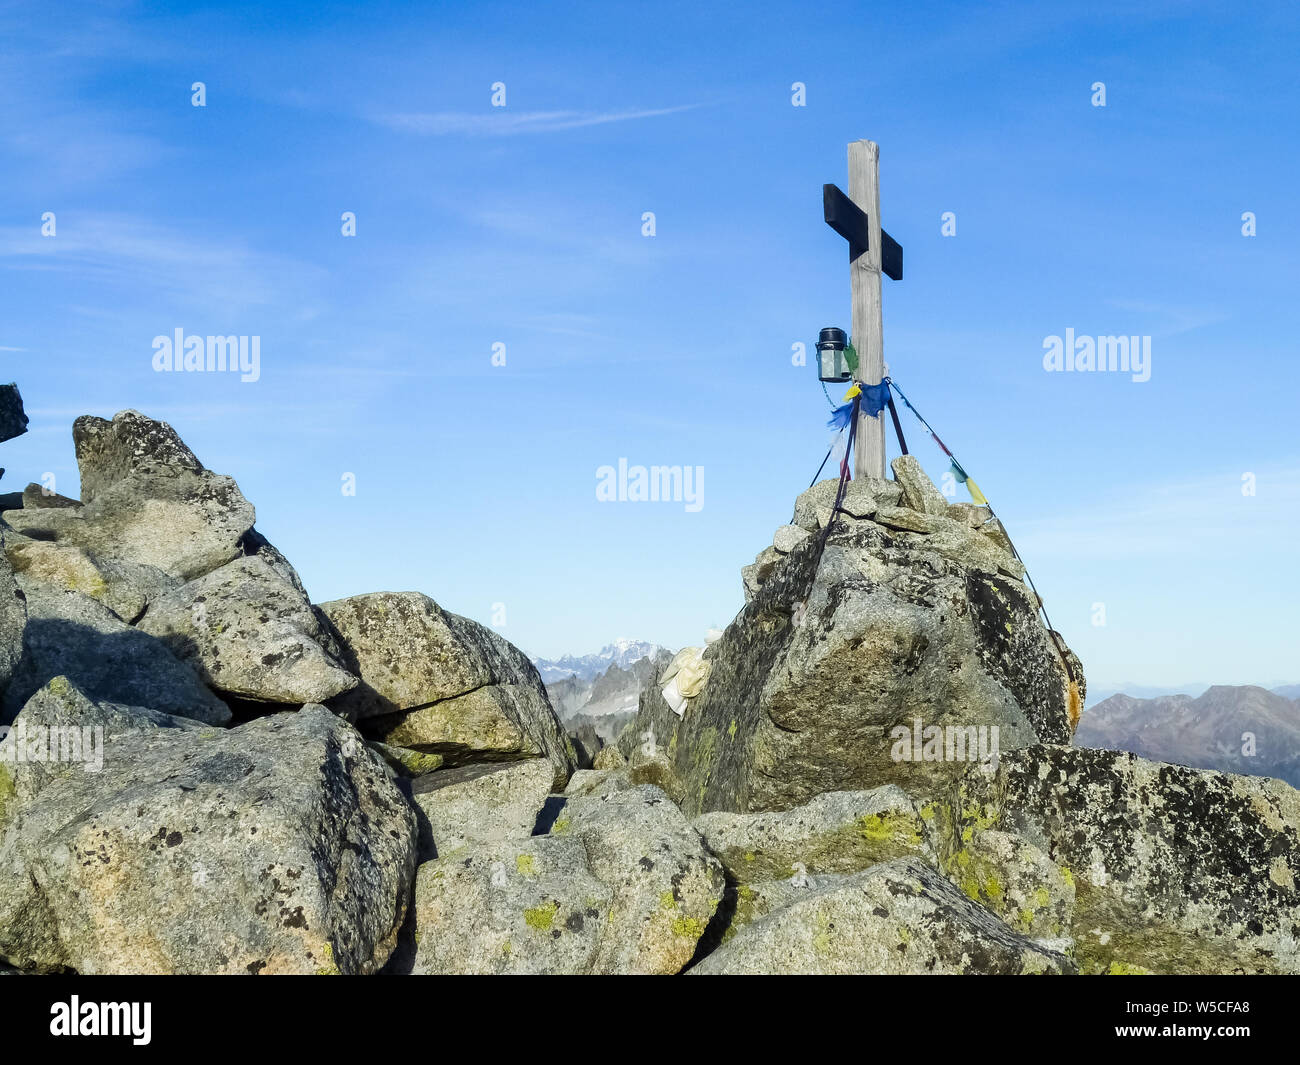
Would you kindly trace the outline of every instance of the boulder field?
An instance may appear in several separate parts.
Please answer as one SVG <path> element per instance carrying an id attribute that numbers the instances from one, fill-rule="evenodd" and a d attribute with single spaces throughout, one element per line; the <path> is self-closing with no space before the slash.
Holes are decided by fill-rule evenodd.
<path id="1" fill-rule="evenodd" d="M 1106 974 L 1153 972 L 1300 973 L 1300 793 L 1276 780 L 1211 772 L 1071 746 L 1083 666 L 1039 618 L 1039 604 L 1002 528 L 985 508 L 948 502 L 910 457 L 895 462 L 893 479 L 853 481 L 836 511 L 836 481 L 813 485 L 742 577 L 745 606 L 704 656 L 709 678 L 679 718 L 651 685 L 619 742 L 580 762 L 528 657 L 498 634 L 415 592 L 382 592 L 314 604 L 293 565 L 256 530 L 256 512 L 232 478 L 209 471 L 169 425 L 129 410 L 110 419 L 80 417 L 72 427 L 83 498 L 64 498 L 36 484 L 3 498 L 0 564 L 0 970 L 33 973 L 457 973 L 646 974 L 817 973 Z M 0 390 L 0 437 L 26 429 L 17 389 Z"/>

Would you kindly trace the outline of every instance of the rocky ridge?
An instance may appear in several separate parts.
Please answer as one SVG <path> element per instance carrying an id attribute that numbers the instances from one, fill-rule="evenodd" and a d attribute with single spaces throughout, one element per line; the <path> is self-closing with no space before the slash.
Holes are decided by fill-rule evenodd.
<path id="1" fill-rule="evenodd" d="M 709 651 L 710 679 L 679 720 L 650 683 L 621 739 L 580 764 L 533 663 L 500 636 L 412 591 L 313 604 L 292 565 L 255 530 L 255 512 L 232 479 L 210 472 L 167 424 L 127 411 L 110 420 L 79 418 L 73 430 L 85 498 L 68 500 L 31 485 L 0 517 L 0 681 L 7 734 L 0 741 L 0 971 L 116 973 L 1079 973 L 1300 971 L 1300 795 L 1281 781 L 1231 776 L 1073 746 L 1068 677 L 1083 669 L 1042 622 L 1003 532 L 980 507 L 948 504 L 912 460 L 895 463 L 895 480 L 855 482 L 835 515 L 833 481 L 813 486 L 743 578 L 747 604 Z M 26 425 L 11 409 L 0 389 L 0 427 Z"/>

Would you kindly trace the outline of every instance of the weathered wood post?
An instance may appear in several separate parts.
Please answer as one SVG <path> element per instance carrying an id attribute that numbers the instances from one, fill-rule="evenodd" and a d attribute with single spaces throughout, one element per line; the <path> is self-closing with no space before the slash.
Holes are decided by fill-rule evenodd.
<path id="1" fill-rule="evenodd" d="M 884 370 L 882 316 L 882 273 L 896 280 L 903 279 L 903 248 L 881 227 L 879 205 L 878 144 L 862 139 L 848 145 L 849 195 L 832 184 L 823 184 L 823 209 L 825 222 L 848 242 L 851 280 L 851 335 L 859 359 L 854 379 L 865 387 L 880 384 Z M 885 476 L 885 438 L 883 412 L 875 418 L 862 412 L 856 431 L 855 476 Z"/>
<path id="2" fill-rule="evenodd" d="M 849 197 L 866 215 L 869 227 L 869 237 L 865 251 L 851 262 L 851 338 L 858 355 L 856 380 L 865 385 L 880 383 L 884 372 L 882 302 L 882 247 L 879 186 L 879 145 L 871 140 L 858 140 L 848 145 Z M 872 417 L 862 413 L 859 417 L 856 433 L 854 477 L 870 476 L 881 478 L 885 477 L 885 433 L 883 417 Z"/>

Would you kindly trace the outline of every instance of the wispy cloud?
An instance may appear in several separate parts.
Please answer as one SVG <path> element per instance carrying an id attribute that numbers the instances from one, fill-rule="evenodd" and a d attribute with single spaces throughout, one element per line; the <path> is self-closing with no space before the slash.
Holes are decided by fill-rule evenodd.
<path id="1" fill-rule="evenodd" d="M 595 328 L 601 320 L 597 317 L 589 314 L 558 312 L 534 315 L 520 323 L 523 327 L 535 329 L 542 332 L 612 343 L 614 337 Z"/>
<path id="2" fill-rule="evenodd" d="M 1178 306 L 1143 300 L 1109 300 L 1108 304 L 1124 311 L 1153 316 L 1164 321 L 1163 327 L 1159 331 L 1160 335 L 1172 336 L 1189 332 L 1228 320 L 1231 315 L 1215 308 Z"/>
<path id="3" fill-rule="evenodd" d="M 240 240 L 181 232 L 140 217 L 112 213 L 92 212 L 60 219 L 57 237 L 43 238 L 36 226 L 0 228 L 0 268 L 54 272 L 114 291 L 144 292 L 178 301 L 177 309 L 239 311 L 254 307 L 291 306 L 299 316 L 312 308 L 315 290 L 326 275 L 325 269 L 280 254 L 253 249 Z"/>
<path id="4" fill-rule="evenodd" d="M 480 113 L 472 112 L 397 113 L 375 115 L 373 121 L 399 131 L 428 136 L 509 136 L 523 134 L 547 133 L 676 114 L 692 110 L 701 105 L 689 104 L 675 107 L 607 112 L 589 112 L 569 110 L 522 112 L 499 109 Z"/>
<path id="5" fill-rule="evenodd" d="M 1255 495 L 1243 495 L 1242 471 L 1225 470 L 1218 475 L 1151 485 L 1070 510 L 1063 509 L 1049 517 L 1018 523 L 1017 543 L 1025 548 L 1026 557 L 1115 562 L 1135 560 L 1172 564 L 1175 559 L 1219 557 L 1226 542 L 1284 542 L 1300 517 L 1300 469 L 1275 468 L 1255 470 Z"/>
<path id="6" fill-rule="evenodd" d="M 6 103 L 0 110 L 0 149 L 14 160 L 5 177 L 28 182 L 53 204 L 63 189 L 94 187 L 96 183 L 158 163 L 173 151 L 151 128 L 153 124 L 148 113 L 120 102 L 106 107 L 97 92 L 99 67 L 106 62 L 121 64 L 125 56 L 137 61 L 150 52 L 145 38 L 121 19 L 119 11 L 88 8 L 63 18 L 45 19 L 21 11 L 22 4 L 0 6 L 0 37 L 5 43 L 0 63 L 0 96 Z"/>

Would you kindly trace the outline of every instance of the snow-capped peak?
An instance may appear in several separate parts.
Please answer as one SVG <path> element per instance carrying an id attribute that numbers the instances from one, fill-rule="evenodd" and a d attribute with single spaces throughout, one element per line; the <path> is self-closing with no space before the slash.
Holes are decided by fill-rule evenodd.
<path id="1" fill-rule="evenodd" d="M 613 664 L 625 669 L 642 658 L 653 657 L 663 649 L 658 644 L 621 637 L 608 644 L 598 652 L 581 656 L 567 655 L 554 659 L 532 657 L 531 661 L 538 670 L 544 683 L 551 683 L 572 675 L 577 675 L 580 679 L 589 680 L 604 673 Z"/>

